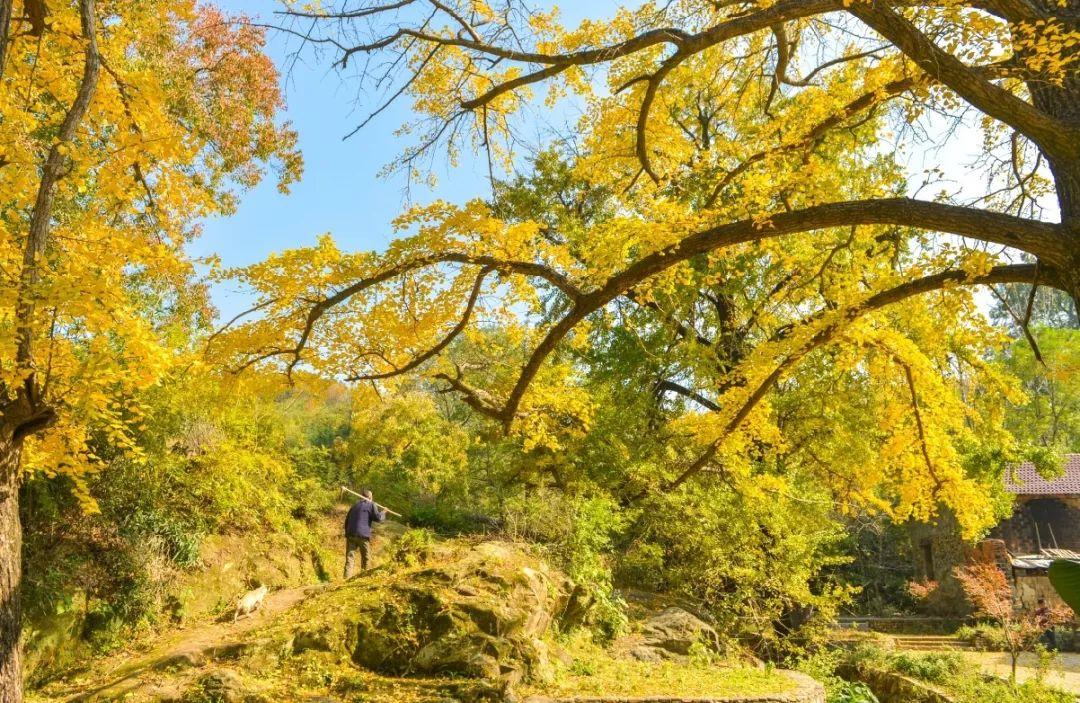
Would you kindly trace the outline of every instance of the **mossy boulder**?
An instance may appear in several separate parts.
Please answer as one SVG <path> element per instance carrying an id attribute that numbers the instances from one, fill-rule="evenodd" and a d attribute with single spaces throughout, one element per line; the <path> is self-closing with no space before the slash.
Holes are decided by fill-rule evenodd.
<path id="1" fill-rule="evenodd" d="M 504 680 L 513 683 L 523 679 L 544 680 L 550 676 L 550 647 L 545 638 L 567 613 L 573 612 L 573 583 L 523 547 L 505 542 L 484 542 L 470 545 L 458 543 L 436 549 L 424 563 L 407 568 L 377 568 L 311 599 L 290 621 L 275 627 L 288 629 L 284 650 L 295 655 L 308 651 L 330 652 L 349 657 L 355 664 L 384 675 L 443 675 Z"/>
<path id="2" fill-rule="evenodd" d="M 719 638 L 714 628 L 682 608 L 668 607 L 661 611 L 652 614 L 640 624 L 639 630 L 621 638 L 615 643 L 615 649 L 628 657 L 642 661 L 654 662 L 666 660 L 684 661 L 696 644 L 714 651 L 719 650 Z"/>
<path id="3" fill-rule="evenodd" d="M 248 703 L 248 700 L 258 700 L 249 696 L 241 678 L 236 672 L 226 669 L 209 671 L 198 678 L 184 696 L 184 703 Z"/>

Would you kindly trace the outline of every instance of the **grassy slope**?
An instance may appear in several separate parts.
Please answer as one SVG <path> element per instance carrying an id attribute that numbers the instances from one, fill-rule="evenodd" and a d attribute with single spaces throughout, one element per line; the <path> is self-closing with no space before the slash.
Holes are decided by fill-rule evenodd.
<path id="1" fill-rule="evenodd" d="M 142 623 L 132 630 L 118 631 L 106 646 L 98 646 L 98 655 L 117 652 L 123 657 L 132 651 L 154 649 L 179 630 L 200 625 L 230 611 L 238 594 L 245 592 L 256 582 L 278 589 L 314 583 L 339 574 L 343 563 L 343 541 L 338 534 L 343 517 L 343 507 L 309 523 L 296 523 L 293 533 L 275 532 L 260 534 L 220 534 L 207 536 L 200 546 L 200 565 L 192 569 L 176 569 L 160 575 L 164 587 L 158 598 L 169 605 L 155 620 Z M 83 622 L 74 611 L 28 622 L 24 626 L 25 669 L 32 683 L 43 683 L 58 677 L 71 677 L 95 662 L 94 648 L 79 637 Z"/>
<path id="2" fill-rule="evenodd" d="M 451 698 L 483 700 L 494 687 L 480 681 L 458 678 L 402 678 L 379 675 L 355 665 L 348 656 L 349 643 L 339 643 L 324 651 L 295 647 L 298 634 L 329 629 L 348 615 L 379 606 L 396 597 L 393 588 L 413 587 L 435 568 L 457 574 L 479 549 L 474 541 L 454 540 L 435 544 L 428 559 L 409 564 L 392 562 L 384 552 L 380 569 L 364 579 L 276 591 L 262 614 L 236 625 L 204 617 L 180 631 L 174 631 L 90 664 L 82 674 L 52 683 L 30 698 L 39 701 L 69 700 L 72 696 L 91 694 L 90 700 L 158 700 L 186 695 L 188 700 L 199 701 L 200 682 L 209 674 L 225 672 L 256 700 L 295 700 L 327 694 L 368 701 L 430 701 Z M 550 633 L 546 637 L 552 650 L 553 674 L 547 682 L 531 684 L 526 691 L 560 697 L 576 695 L 657 695 L 675 692 L 688 696 L 713 696 L 779 692 L 792 683 L 776 672 L 704 662 L 652 664 L 614 659 L 584 632 L 568 637 Z M 490 553 L 503 555 L 499 566 L 504 576 L 538 562 L 528 548 L 497 546 Z M 227 561 L 220 561 L 215 568 L 223 569 Z M 205 610 L 208 616 L 220 607 Z M 488 589 L 497 597 L 498 588 Z"/>
<path id="3" fill-rule="evenodd" d="M 773 670 L 751 668 L 737 664 L 727 665 L 721 662 L 691 661 L 687 663 L 667 662 L 644 662 L 613 657 L 586 636 L 577 635 L 563 642 L 568 659 L 568 665 L 561 668 L 551 682 L 529 686 L 527 692 L 558 698 L 564 697 L 609 695 L 618 697 L 678 695 L 688 697 L 711 697 L 777 693 L 790 689 L 793 683 Z"/>

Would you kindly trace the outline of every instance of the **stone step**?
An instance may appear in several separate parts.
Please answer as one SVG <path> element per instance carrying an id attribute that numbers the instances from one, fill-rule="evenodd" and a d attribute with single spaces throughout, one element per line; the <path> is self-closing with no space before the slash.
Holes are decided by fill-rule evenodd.
<path id="1" fill-rule="evenodd" d="M 893 637 L 897 648 L 902 649 L 920 651 L 949 650 L 962 650 L 971 648 L 970 643 L 951 636 L 921 635 L 906 635 Z"/>

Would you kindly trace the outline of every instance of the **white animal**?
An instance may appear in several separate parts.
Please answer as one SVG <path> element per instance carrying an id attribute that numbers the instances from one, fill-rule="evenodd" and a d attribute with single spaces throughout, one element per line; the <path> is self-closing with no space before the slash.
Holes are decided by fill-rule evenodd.
<path id="1" fill-rule="evenodd" d="M 240 617 L 246 615 L 250 615 L 259 608 L 268 592 L 267 585 L 262 585 L 257 588 L 246 593 L 238 601 L 234 615 L 233 623 Z"/>

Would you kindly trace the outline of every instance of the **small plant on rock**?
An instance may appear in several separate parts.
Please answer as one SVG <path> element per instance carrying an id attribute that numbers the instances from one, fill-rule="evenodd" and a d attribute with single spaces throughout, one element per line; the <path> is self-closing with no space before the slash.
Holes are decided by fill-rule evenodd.
<path id="1" fill-rule="evenodd" d="M 392 548 L 390 556 L 393 561 L 408 566 L 413 566 L 424 563 L 429 557 L 435 542 L 435 535 L 431 530 L 424 528 L 409 529 L 397 539 Z"/>

